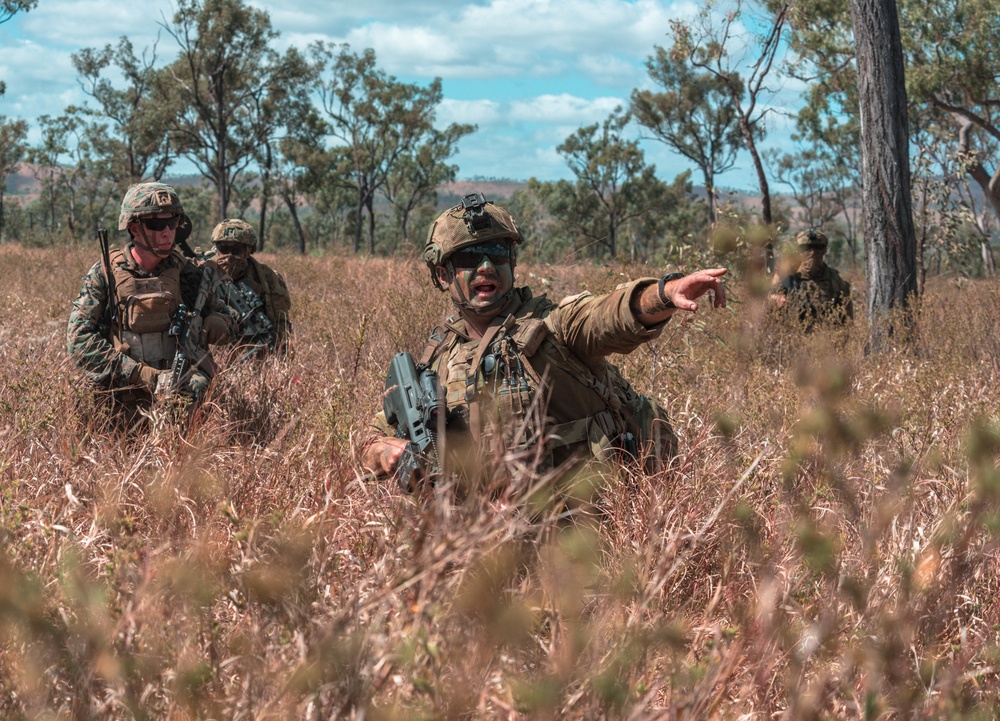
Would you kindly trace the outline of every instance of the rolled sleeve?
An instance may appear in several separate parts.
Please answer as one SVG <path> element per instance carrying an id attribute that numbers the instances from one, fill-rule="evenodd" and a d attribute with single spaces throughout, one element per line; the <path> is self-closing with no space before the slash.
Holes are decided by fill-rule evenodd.
<path id="1" fill-rule="evenodd" d="M 586 293 L 564 299 L 548 317 L 547 322 L 551 331 L 558 341 L 570 349 L 579 357 L 585 359 L 601 358 L 613 353 L 629 353 L 642 344 L 658 337 L 662 332 L 665 323 L 646 328 L 636 317 L 632 309 L 632 298 L 657 280 L 652 278 L 642 278 L 625 284 L 606 294 L 597 296 Z"/>

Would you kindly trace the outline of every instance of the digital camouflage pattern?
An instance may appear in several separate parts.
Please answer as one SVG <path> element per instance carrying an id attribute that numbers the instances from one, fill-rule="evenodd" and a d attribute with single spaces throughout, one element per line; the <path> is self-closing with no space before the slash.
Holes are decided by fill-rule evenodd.
<path id="1" fill-rule="evenodd" d="M 810 328 L 817 319 L 824 318 L 836 321 L 844 321 L 853 318 L 853 306 L 850 283 L 842 278 L 836 269 L 824 264 L 819 271 L 807 274 L 797 271 L 784 278 L 772 289 L 772 293 L 788 296 L 788 309 L 798 314 L 800 321 Z"/>
<path id="2" fill-rule="evenodd" d="M 162 183 L 154 182 L 146 182 L 131 186 L 126 193 L 121 206 L 118 226 L 118 230 L 125 230 L 131 221 L 142 217 L 156 215 L 160 213 L 167 212 L 178 215 L 184 212 L 179 197 L 173 187 Z"/>
<path id="3" fill-rule="evenodd" d="M 129 307 L 128 298 L 118 295 L 116 321 L 111 324 L 107 303 L 109 288 L 103 262 L 98 260 L 84 277 L 80 294 L 74 301 L 67 328 L 67 351 L 87 379 L 98 387 L 117 392 L 122 403 L 127 404 L 151 400 L 155 388 L 146 381 L 153 375 L 143 370 L 163 370 L 169 367 L 169 360 L 148 364 L 136 358 L 136 352 L 122 345 L 122 313 Z M 200 268 L 189 261 L 176 249 L 159 263 L 152 273 L 145 272 L 134 260 L 129 248 L 112 252 L 111 261 L 117 279 L 125 275 L 136 279 L 138 288 L 143 280 L 176 274 L 182 302 L 193 308 L 202 276 Z M 228 309 L 210 302 L 203 311 L 207 327 L 211 318 L 213 326 L 233 327 Z M 187 391 L 194 396 L 200 395 L 209 382 L 208 373 L 198 371 L 193 374 Z M 116 290 L 128 286 L 116 281 Z"/>
<path id="4" fill-rule="evenodd" d="M 636 320 L 630 307 L 631 296 L 656 280 L 640 279 L 599 297 L 584 293 L 555 304 L 545 296 L 533 297 L 528 287 L 516 288 L 510 309 L 497 316 L 483 340 L 470 338 L 462 318 L 453 316 L 435 330 L 421 360 L 435 369 L 444 390 L 448 412 L 447 447 L 460 475 L 468 477 L 484 466 L 480 458 L 464 459 L 464 448 L 488 449 L 496 441 L 506 448 L 531 446 L 541 441 L 545 450 L 542 467 L 553 467 L 582 452 L 584 457 L 610 459 L 628 443 L 627 434 L 631 433 L 646 468 L 652 470 L 676 451 L 676 438 L 660 405 L 638 394 L 605 357 L 613 353 L 627 353 L 660 335 L 663 325 L 648 329 Z M 380 413 L 374 425 L 383 433 L 393 434 Z"/>
<path id="5" fill-rule="evenodd" d="M 226 219 L 217 224 L 213 230 L 212 239 L 213 243 L 223 242 L 232 243 L 239 243 L 248 246 L 252 251 L 256 249 L 257 241 L 257 236 L 255 231 L 249 223 L 240 219 Z"/>

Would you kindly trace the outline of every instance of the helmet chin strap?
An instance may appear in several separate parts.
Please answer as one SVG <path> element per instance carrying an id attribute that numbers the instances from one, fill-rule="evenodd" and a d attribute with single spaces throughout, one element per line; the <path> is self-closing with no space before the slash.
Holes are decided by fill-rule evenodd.
<path id="1" fill-rule="evenodd" d="M 144 226 L 140 220 L 138 223 L 139 232 L 142 238 L 141 248 L 142 248 L 160 258 L 164 258 L 170 255 L 173 250 L 173 242 L 170 248 L 165 251 L 160 250 L 153 247 L 146 234 Z"/>

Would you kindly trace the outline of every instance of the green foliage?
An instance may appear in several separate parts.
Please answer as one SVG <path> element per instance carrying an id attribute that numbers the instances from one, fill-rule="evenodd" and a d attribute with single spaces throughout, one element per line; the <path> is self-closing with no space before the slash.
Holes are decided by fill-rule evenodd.
<path id="1" fill-rule="evenodd" d="M 434 129 L 437 107 L 443 98 L 440 77 L 425 88 L 400 81 L 377 67 L 375 53 L 370 47 L 358 55 L 345 44 L 337 48 L 319 41 L 310 48 L 321 74 L 319 93 L 330 132 L 340 143 L 330 151 L 326 167 L 318 166 L 320 184 L 335 184 L 350 189 L 353 196 L 354 222 L 354 252 L 360 251 L 363 225 L 367 219 L 368 253 L 375 253 L 375 195 L 382 191 L 400 214 L 404 240 L 408 240 L 409 214 L 424 202 L 434 199 L 434 192 L 439 183 L 454 176 L 454 169 L 445 163 L 455 151 L 457 142 L 476 128 L 471 125 L 452 124 L 443 132 Z"/>
<path id="2" fill-rule="evenodd" d="M 646 64 L 651 79 L 664 91 L 634 90 L 631 97 L 631 110 L 639 124 L 648 129 L 654 137 L 696 164 L 701 173 L 709 196 L 708 223 L 715 222 L 715 177 L 734 167 L 737 152 L 742 146 L 742 140 L 737 124 L 737 115 L 725 80 L 709 72 L 696 72 L 681 52 L 682 48 L 673 48 L 670 52 L 657 45 L 655 55 L 648 58 Z M 743 88 L 738 75 L 733 80 Z"/>

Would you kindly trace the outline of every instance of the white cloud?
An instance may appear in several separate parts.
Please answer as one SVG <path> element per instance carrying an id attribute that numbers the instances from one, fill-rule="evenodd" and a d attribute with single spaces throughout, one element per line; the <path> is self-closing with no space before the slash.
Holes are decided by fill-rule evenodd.
<path id="1" fill-rule="evenodd" d="M 558 95 L 547 94 L 532 98 L 512 102 L 510 114 L 512 119 L 519 122 L 558 123 L 570 123 L 575 127 L 603 120 L 619 105 L 623 102 L 621 98 L 603 97 L 590 100 L 563 93 Z"/>
<path id="2" fill-rule="evenodd" d="M 445 98 L 438 110 L 439 126 L 454 122 L 475 123 L 480 131 L 461 141 L 458 162 L 463 176 L 480 175 L 551 179 L 567 177 L 568 169 L 554 148 L 582 125 L 603 121 L 618 104 L 626 104 L 632 89 L 649 82 L 643 63 L 657 45 L 669 45 L 670 19 L 693 18 L 701 6 L 692 0 L 427 0 L 317 3 L 312 0 L 246 0 L 267 13 L 280 36 L 275 45 L 280 51 L 292 46 L 303 49 L 318 40 L 334 43 L 349 42 L 355 51 L 374 48 L 380 68 L 407 81 L 425 84 L 435 77 L 443 77 Z M 173 16 L 176 0 L 94 0 L 83 4 L 66 0 L 45 0 L 29 13 L 20 13 L 2 27 L 6 37 L 0 64 L 0 79 L 7 81 L 7 94 L 0 99 L 0 114 L 28 119 L 36 139 L 38 115 L 60 115 L 67 105 L 85 101 L 69 56 L 86 47 L 100 48 L 127 34 L 137 53 L 151 46 L 160 32 L 159 63 L 173 60 L 177 45 L 158 25 Z M 792 83 L 787 82 L 775 105 L 790 100 Z"/>
<path id="3" fill-rule="evenodd" d="M 500 103 L 489 99 L 475 100 L 457 100 L 445 98 L 438 107 L 437 118 L 439 126 L 446 126 L 452 123 L 472 123 L 477 125 L 481 128 L 499 125 L 507 122 Z"/>

